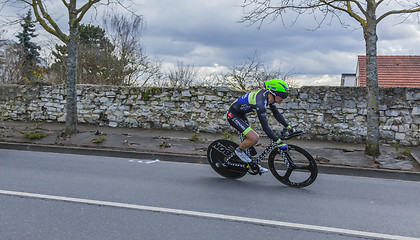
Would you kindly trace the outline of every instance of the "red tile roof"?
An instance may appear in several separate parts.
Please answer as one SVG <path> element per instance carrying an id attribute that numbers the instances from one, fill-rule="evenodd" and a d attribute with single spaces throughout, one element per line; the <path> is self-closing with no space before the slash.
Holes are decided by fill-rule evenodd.
<path id="1" fill-rule="evenodd" d="M 377 56 L 378 72 L 378 85 L 382 87 L 420 87 L 420 56 Z M 366 56 L 358 56 L 358 63 L 356 72 L 357 76 L 356 76 L 359 86 L 366 86 Z"/>

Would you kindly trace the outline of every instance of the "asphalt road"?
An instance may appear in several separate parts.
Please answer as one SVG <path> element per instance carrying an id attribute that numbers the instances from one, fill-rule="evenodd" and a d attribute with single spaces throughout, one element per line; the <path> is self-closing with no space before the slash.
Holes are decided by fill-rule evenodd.
<path id="1" fill-rule="evenodd" d="M 272 175 L 254 176 L 248 175 L 239 180 L 230 180 L 219 177 L 207 164 L 194 164 L 131 159 L 6 150 L 0 150 L 0 239 L 166 239 L 364 239 L 368 238 L 391 239 L 420 239 L 420 204 L 420 182 L 320 174 L 315 183 L 305 189 L 295 189 L 282 185 Z"/>

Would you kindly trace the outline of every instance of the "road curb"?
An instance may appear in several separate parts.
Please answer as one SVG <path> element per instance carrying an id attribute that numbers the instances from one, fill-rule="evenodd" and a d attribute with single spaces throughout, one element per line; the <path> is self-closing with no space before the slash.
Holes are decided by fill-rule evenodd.
<path id="1" fill-rule="evenodd" d="M 46 152 L 73 154 L 88 155 L 110 157 L 116 157 L 138 159 L 158 159 L 164 161 L 172 161 L 194 163 L 201 163 L 206 160 L 206 157 L 204 156 L 181 154 L 165 153 L 151 152 L 143 151 L 145 152 L 135 151 L 125 151 L 117 150 L 106 148 L 92 148 L 84 147 L 60 146 L 44 145 L 28 144 L 12 143 L 0 142 L 0 149 L 21 150 L 29 151 Z"/>
<path id="2" fill-rule="evenodd" d="M 193 155 L 169 153 L 155 152 L 124 151 L 105 148 L 94 148 L 80 147 L 43 145 L 0 142 L 0 149 L 21 150 L 29 151 L 61 153 L 99 156 L 110 157 L 116 157 L 138 159 L 157 159 L 163 161 L 169 161 L 193 163 L 207 163 L 207 159 L 205 155 Z M 385 169 L 361 168 L 345 166 L 327 165 L 318 164 L 319 173 L 353 176 L 370 177 L 374 178 L 393 179 L 412 181 L 420 181 L 420 172 Z"/>
<path id="3" fill-rule="evenodd" d="M 319 173 L 330 174 L 342 175 L 351 176 L 368 177 L 375 178 L 390 179 L 394 179 L 410 181 L 420 181 L 420 173 L 418 172 L 407 171 L 399 170 L 386 169 L 364 168 L 360 168 L 345 166 L 322 165 L 318 164 Z"/>

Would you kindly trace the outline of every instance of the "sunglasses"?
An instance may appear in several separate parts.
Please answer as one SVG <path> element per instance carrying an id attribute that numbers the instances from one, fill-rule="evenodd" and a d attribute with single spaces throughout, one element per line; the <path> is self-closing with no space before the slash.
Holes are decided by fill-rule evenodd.
<path id="1" fill-rule="evenodd" d="M 288 97 L 288 93 L 284 92 L 274 92 L 275 96 L 278 96 L 284 99 L 286 99 Z"/>

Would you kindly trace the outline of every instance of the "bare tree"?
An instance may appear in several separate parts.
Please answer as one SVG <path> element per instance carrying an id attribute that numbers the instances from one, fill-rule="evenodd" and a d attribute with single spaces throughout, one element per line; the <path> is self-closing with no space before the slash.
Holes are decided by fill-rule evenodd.
<path id="1" fill-rule="evenodd" d="M 77 97 L 76 93 L 77 71 L 77 49 L 78 25 L 86 13 L 92 6 L 101 0 L 90 0 L 77 9 L 77 0 L 61 1 L 68 12 L 68 20 L 69 34 L 66 35 L 47 11 L 46 2 L 45 0 L 17 0 L 30 6 L 33 10 L 37 21 L 46 31 L 55 36 L 67 45 L 68 51 L 68 64 L 67 68 L 66 95 L 67 108 L 66 121 L 66 127 L 65 131 L 67 135 L 71 135 L 77 133 Z"/>
<path id="2" fill-rule="evenodd" d="M 248 61 L 242 64 L 237 64 L 229 68 L 230 70 L 226 78 L 229 82 L 239 90 L 247 90 L 256 85 L 260 85 L 257 77 L 262 77 L 259 74 L 259 70 L 263 68 L 263 64 L 258 59 L 256 51 L 252 57 L 248 57 Z"/>
<path id="3" fill-rule="evenodd" d="M 271 79 L 276 78 L 281 78 L 285 80 L 289 79 L 292 75 L 292 71 L 290 71 L 285 74 L 282 72 L 280 67 L 276 68 L 271 68 L 267 67 L 265 63 L 261 61 L 258 57 L 257 52 L 253 53 L 252 57 L 247 57 L 247 61 L 243 63 L 238 64 L 228 67 L 228 71 L 223 73 L 216 73 L 211 77 L 211 81 L 216 85 L 227 85 L 237 90 L 249 90 L 255 88 L 260 88 L 264 86 L 264 82 Z"/>
<path id="4" fill-rule="evenodd" d="M 299 88 L 301 85 L 298 80 L 293 77 L 295 76 L 289 75 L 283 78 L 287 83 L 290 89 L 291 88 Z"/>
<path id="5" fill-rule="evenodd" d="M 167 81 L 165 81 L 165 85 L 170 87 L 183 88 L 192 86 L 197 77 L 199 72 L 194 66 L 190 65 L 185 65 L 181 62 L 178 62 L 176 67 L 172 69 L 169 69 L 169 73 L 165 76 L 167 76 Z"/>
<path id="6" fill-rule="evenodd" d="M 69 0 L 62 0 L 63 8 L 67 9 L 68 25 L 69 34 L 65 34 L 63 30 L 59 26 L 48 10 L 48 0 L 1 0 L 1 3 L 9 3 L 7 4 L 21 3 L 32 8 L 37 21 L 46 31 L 59 39 L 67 46 L 68 58 L 66 88 L 66 100 L 67 104 L 66 125 L 65 131 L 66 135 L 71 135 L 77 133 L 77 97 L 76 93 L 77 73 L 77 52 L 78 26 L 85 15 L 93 6 L 101 3 L 107 5 L 111 4 L 113 2 L 120 4 L 124 1 L 122 0 L 89 0 L 85 1 Z"/>
<path id="7" fill-rule="evenodd" d="M 363 29 L 366 48 L 367 78 L 367 137 L 366 141 L 365 154 L 376 157 L 380 155 L 379 144 L 379 120 L 378 97 L 379 93 L 377 71 L 377 26 L 382 20 L 391 15 L 396 15 L 411 14 L 416 12 L 420 12 L 420 3 L 417 1 L 396 1 L 396 4 L 382 0 L 281 0 L 244 0 L 243 7 L 246 13 L 241 22 L 258 23 L 262 25 L 264 21 L 269 20 L 275 21 L 279 18 L 283 21 L 286 12 L 294 11 L 298 16 L 305 13 L 309 13 L 315 16 L 321 16 L 318 23 L 322 24 L 325 19 L 330 15 L 340 17 L 341 12 L 346 14 L 358 22 Z M 381 16 L 377 17 L 377 12 L 381 12 Z M 379 11 L 379 7 L 384 7 Z M 392 9 L 394 7 L 399 9 Z"/>
<path id="8" fill-rule="evenodd" d="M 79 34 L 77 47 L 78 53 L 77 70 L 79 74 L 77 81 L 80 83 L 89 84 L 110 84 L 121 85 L 123 81 L 122 77 L 115 77 L 114 72 L 119 72 L 121 61 L 113 53 L 115 47 L 105 35 L 105 30 L 99 27 L 91 25 L 79 24 L 78 29 Z M 65 82 L 66 78 L 65 74 L 67 70 L 67 61 L 68 57 L 67 46 L 57 44 L 52 52 L 54 59 L 54 63 L 51 64 L 49 68 L 49 74 L 55 77 L 55 79 L 51 78 L 54 82 Z"/>
<path id="9" fill-rule="evenodd" d="M 20 57 L 22 54 L 22 49 L 17 43 L 12 41 L 0 40 L 0 83 L 4 84 L 19 83 L 22 77 L 22 69 L 24 65 L 24 61 Z"/>
<path id="10" fill-rule="evenodd" d="M 162 64 L 158 61 L 152 61 L 145 53 L 140 40 L 141 40 L 143 28 L 143 17 L 132 14 L 130 18 L 123 15 L 106 15 L 104 18 L 104 24 L 112 42 L 115 47 L 115 54 L 118 58 L 121 65 L 120 70 L 113 73 L 116 77 L 123 77 L 126 85 L 133 85 L 141 82 L 144 86 L 151 78 L 160 78 L 161 74 L 160 69 Z"/>

